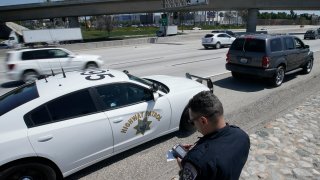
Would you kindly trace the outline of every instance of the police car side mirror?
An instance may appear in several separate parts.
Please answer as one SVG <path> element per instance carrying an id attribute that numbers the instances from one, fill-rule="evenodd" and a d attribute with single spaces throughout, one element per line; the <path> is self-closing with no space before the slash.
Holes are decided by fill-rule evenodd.
<path id="1" fill-rule="evenodd" d="M 153 92 L 153 100 L 156 101 L 157 101 L 157 100 L 159 97 L 159 93 L 155 92 Z"/>
<path id="2" fill-rule="evenodd" d="M 304 48 L 309 48 L 311 46 L 308 45 L 304 45 Z"/>

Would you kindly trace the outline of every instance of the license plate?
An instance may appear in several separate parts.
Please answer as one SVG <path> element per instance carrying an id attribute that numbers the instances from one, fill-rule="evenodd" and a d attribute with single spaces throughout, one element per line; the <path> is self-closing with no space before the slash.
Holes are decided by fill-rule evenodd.
<path id="1" fill-rule="evenodd" d="M 248 62 L 248 59 L 244 58 L 242 58 L 241 57 L 240 62 L 245 64 L 246 63 Z"/>

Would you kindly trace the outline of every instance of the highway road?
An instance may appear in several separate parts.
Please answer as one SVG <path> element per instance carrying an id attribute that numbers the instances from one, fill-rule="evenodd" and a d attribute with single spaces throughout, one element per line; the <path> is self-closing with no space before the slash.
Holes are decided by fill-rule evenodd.
<path id="1" fill-rule="evenodd" d="M 110 68 L 122 70 L 126 69 L 131 73 L 140 76 L 155 74 L 162 74 L 180 76 L 184 76 L 186 72 L 205 77 L 211 77 L 214 82 L 214 92 L 221 100 L 224 105 L 226 115 L 229 122 L 237 125 L 250 132 L 253 131 L 270 117 L 275 117 L 280 113 L 289 109 L 306 97 L 316 91 L 320 89 L 319 81 L 320 77 L 320 40 L 304 40 L 311 48 L 315 52 L 315 62 L 313 71 L 308 75 L 301 75 L 298 73 L 287 77 L 283 85 L 277 88 L 272 88 L 262 80 L 251 79 L 240 81 L 236 80 L 231 77 L 230 73 L 225 70 L 225 59 L 228 48 L 206 50 L 202 47 L 199 39 L 179 42 L 158 44 L 150 44 L 124 47 L 81 50 L 77 53 L 95 54 L 101 55 L 105 62 L 105 68 Z M 169 179 L 178 172 L 178 168 L 175 162 L 166 162 L 165 155 L 166 151 L 172 147 L 175 143 L 190 143 L 195 142 L 200 134 L 196 133 L 189 136 L 185 137 L 178 133 L 174 133 L 150 142 L 103 161 L 80 172 L 70 177 L 69 179 L 106 179 L 110 180 L 117 179 Z M 3 94 L 11 89 L 20 83 L 12 82 L 5 78 L 5 71 L 3 65 L 0 68 L 0 83 L 1 85 L 0 94 Z"/>

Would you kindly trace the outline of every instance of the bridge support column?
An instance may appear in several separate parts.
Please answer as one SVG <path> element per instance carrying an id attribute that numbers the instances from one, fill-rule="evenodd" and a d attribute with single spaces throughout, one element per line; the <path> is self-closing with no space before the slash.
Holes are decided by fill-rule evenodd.
<path id="1" fill-rule="evenodd" d="M 79 22 L 78 17 L 68 17 L 69 28 L 76 28 L 80 27 L 80 23 Z"/>
<path id="2" fill-rule="evenodd" d="M 257 20 L 258 13 L 258 9 L 249 9 L 248 12 L 248 18 L 246 32 L 250 32 L 252 33 L 256 32 Z"/>

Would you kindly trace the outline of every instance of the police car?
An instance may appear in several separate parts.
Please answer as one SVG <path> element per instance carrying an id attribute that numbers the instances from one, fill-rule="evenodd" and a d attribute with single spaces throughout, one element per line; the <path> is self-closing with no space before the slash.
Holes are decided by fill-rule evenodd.
<path id="1" fill-rule="evenodd" d="M 187 103 L 196 93 L 210 89 L 196 81 L 181 77 L 174 77 L 162 75 L 156 75 L 143 78 L 139 78 L 128 73 L 114 70 L 104 70 L 96 69 L 94 70 L 69 72 L 45 78 L 19 87 L 1 96 L 0 103 L 0 179 L 21 179 L 25 180 L 36 179 L 45 179 L 50 180 L 65 177 L 92 164 L 160 136 L 170 133 L 179 129 L 183 130 L 193 128 L 188 123 Z"/>

